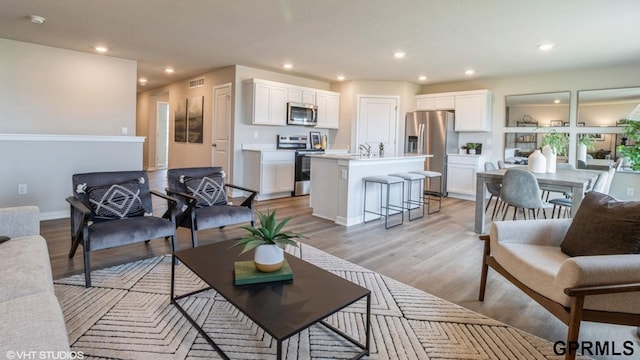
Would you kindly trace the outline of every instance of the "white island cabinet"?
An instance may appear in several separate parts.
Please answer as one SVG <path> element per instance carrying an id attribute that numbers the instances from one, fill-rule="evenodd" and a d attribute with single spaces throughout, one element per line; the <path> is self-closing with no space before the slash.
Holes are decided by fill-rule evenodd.
<path id="1" fill-rule="evenodd" d="M 363 210 L 364 194 L 363 177 L 378 175 L 388 175 L 394 173 L 424 170 L 425 158 L 432 155 L 411 155 L 401 156 L 364 158 L 356 155 L 338 154 L 326 154 L 322 155 L 308 155 L 311 159 L 311 173 L 310 196 L 309 202 L 313 215 L 333 221 L 339 225 L 348 226 L 363 223 Z M 374 209 L 378 204 L 380 187 L 368 185 L 367 209 Z M 399 204 L 401 195 L 400 190 L 393 188 L 391 204 Z M 414 198 L 417 198 L 419 189 L 415 189 Z"/>

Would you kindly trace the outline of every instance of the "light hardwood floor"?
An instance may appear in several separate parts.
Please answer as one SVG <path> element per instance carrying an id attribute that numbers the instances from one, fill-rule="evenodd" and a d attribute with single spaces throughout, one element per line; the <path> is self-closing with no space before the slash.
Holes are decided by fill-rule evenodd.
<path id="1" fill-rule="evenodd" d="M 298 197 L 256 202 L 256 208 L 261 211 L 277 210 L 278 218 L 292 217 L 287 229 L 305 234 L 307 238 L 302 242 L 467 308 L 554 342 L 566 339 L 566 326 L 496 273 L 490 270 L 485 302 L 477 301 L 483 243 L 473 231 L 474 202 L 450 198 L 444 198 L 441 212 L 410 222 L 406 219 L 403 225 L 386 230 L 381 220 L 347 228 L 313 216 L 308 205 L 308 196 Z M 48 242 L 54 279 L 82 273 L 83 267 L 81 248 L 73 259 L 67 258 L 70 245 L 69 219 L 42 221 L 41 232 Z M 92 270 L 168 253 L 172 250 L 168 241 L 157 239 L 147 244 L 134 244 L 91 253 Z M 623 326 L 589 323 L 582 323 L 580 341 L 614 341 L 617 349 L 623 350 L 623 341 L 633 341 L 635 355 L 624 359 L 640 358 L 640 343 L 635 335 L 635 328 Z M 245 231 L 236 226 L 230 226 L 221 230 L 215 229 L 199 232 L 199 243 L 204 244 L 238 237 Z M 164 171 L 150 172 L 151 188 L 165 189 Z M 179 248 L 191 247 L 189 230 L 178 229 Z M 166 205 L 154 200 L 154 212 L 161 214 Z M 600 359 L 612 359 L 621 357 L 595 356 Z"/>

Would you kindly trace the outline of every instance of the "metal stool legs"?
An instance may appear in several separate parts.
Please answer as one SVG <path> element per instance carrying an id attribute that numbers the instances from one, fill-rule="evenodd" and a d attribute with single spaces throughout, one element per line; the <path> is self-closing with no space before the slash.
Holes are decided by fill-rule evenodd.
<path id="1" fill-rule="evenodd" d="M 404 181 L 400 178 L 389 176 L 373 176 L 364 178 L 364 190 L 363 221 L 364 223 L 368 222 L 366 219 L 366 214 L 369 213 L 374 214 L 379 216 L 375 220 L 379 219 L 384 216 L 385 218 L 385 227 L 386 229 L 403 224 L 404 220 L 404 210 L 403 206 L 404 202 Z M 367 210 L 367 186 L 369 182 L 380 184 L 380 197 L 379 212 Z M 391 185 L 395 184 L 400 184 L 401 188 L 401 201 L 400 206 L 396 205 L 390 204 Z M 401 220 L 398 224 L 389 225 L 389 217 L 400 213 Z M 383 198 L 383 186 L 386 186 L 386 203 Z"/>
<path id="2" fill-rule="evenodd" d="M 423 218 L 425 213 L 424 208 L 424 189 L 423 189 L 425 177 L 421 174 L 409 173 L 394 173 L 389 175 L 392 176 L 398 177 L 408 182 L 408 193 L 403 204 L 405 209 L 408 213 L 409 222 L 410 221 L 421 218 Z M 413 186 L 414 182 L 418 182 L 418 195 L 417 199 L 413 199 L 413 193 L 414 191 Z M 412 217 L 412 210 L 417 210 L 418 208 L 420 211 L 420 216 Z"/>

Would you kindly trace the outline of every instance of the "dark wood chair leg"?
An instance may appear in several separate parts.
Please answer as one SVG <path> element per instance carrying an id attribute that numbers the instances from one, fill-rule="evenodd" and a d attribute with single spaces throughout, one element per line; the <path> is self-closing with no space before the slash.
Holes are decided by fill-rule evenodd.
<path id="1" fill-rule="evenodd" d="M 576 356 L 576 350 L 574 349 L 579 337 L 579 333 L 581 322 L 583 310 L 584 300 L 584 296 L 578 296 L 574 297 L 571 297 L 570 310 L 568 325 L 568 333 L 566 347 L 567 347 L 567 351 L 565 355 L 565 360 L 574 360 Z"/>
<path id="2" fill-rule="evenodd" d="M 69 258 L 73 258 L 75 254 L 80 243 L 81 239 L 78 235 L 75 239 L 73 239 L 71 248 L 68 256 Z"/>
<path id="3" fill-rule="evenodd" d="M 197 234 L 197 230 L 194 229 L 194 226 L 192 226 L 190 230 L 191 230 L 192 244 L 193 248 L 196 248 L 198 245 Z"/>
<path id="4" fill-rule="evenodd" d="M 484 246 L 483 256 L 482 263 L 481 276 L 479 294 L 479 301 L 483 301 L 485 294 L 488 271 L 487 257 L 490 255 L 490 243 L 488 235 L 481 235 L 480 238 L 481 240 L 485 241 Z"/>
<path id="5" fill-rule="evenodd" d="M 91 277 L 90 260 L 90 256 L 89 251 L 88 251 L 86 246 L 83 246 L 84 271 L 85 275 L 85 287 L 89 289 L 92 285 L 91 284 Z"/>

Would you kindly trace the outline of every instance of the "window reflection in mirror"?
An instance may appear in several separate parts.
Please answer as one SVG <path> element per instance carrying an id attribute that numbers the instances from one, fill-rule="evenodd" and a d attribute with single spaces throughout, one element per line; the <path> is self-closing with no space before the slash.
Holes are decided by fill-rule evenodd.
<path id="1" fill-rule="evenodd" d="M 578 91 L 578 123 L 584 123 L 584 126 L 616 126 L 618 121 L 628 115 L 634 108 L 640 104 L 640 87 L 626 88 L 595 90 L 586 90 Z"/>
<path id="2" fill-rule="evenodd" d="M 612 164 L 620 155 L 617 150 L 617 146 L 623 144 L 630 145 L 629 141 L 623 134 L 617 133 L 592 133 L 588 134 L 579 132 L 576 152 L 577 156 L 577 160 L 581 160 L 596 166 Z M 587 137 L 590 140 L 582 140 Z M 586 149 L 580 145 L 586 145 Z M 591 160 L 599 160 L 597 161 L 589 161 Z"/>
<path id="3" fill-rule="evenodd" d="M 506 126 L 509 127 L 558 127 L 569 126 L 570 106 L 570 91 L 562 92 L 516 95 L 509 95 L 505 97 L 506 109 Z"/>
<path id="4" fill-rule="evenodd" d="M 505 133 L 505 144 L 504 159 L 505 163 L 514 164 L 525 164 L 528 157 L 534 150 L 541 149 L 543 140 L 546 133 L 540 132 L 533 132 L 533 129 L 523 129 L 523 132 L 509 133 Z M 566 150 L 562 151 L 563 155 L 558 156 L 558 162 L 566 162 Z"/>

